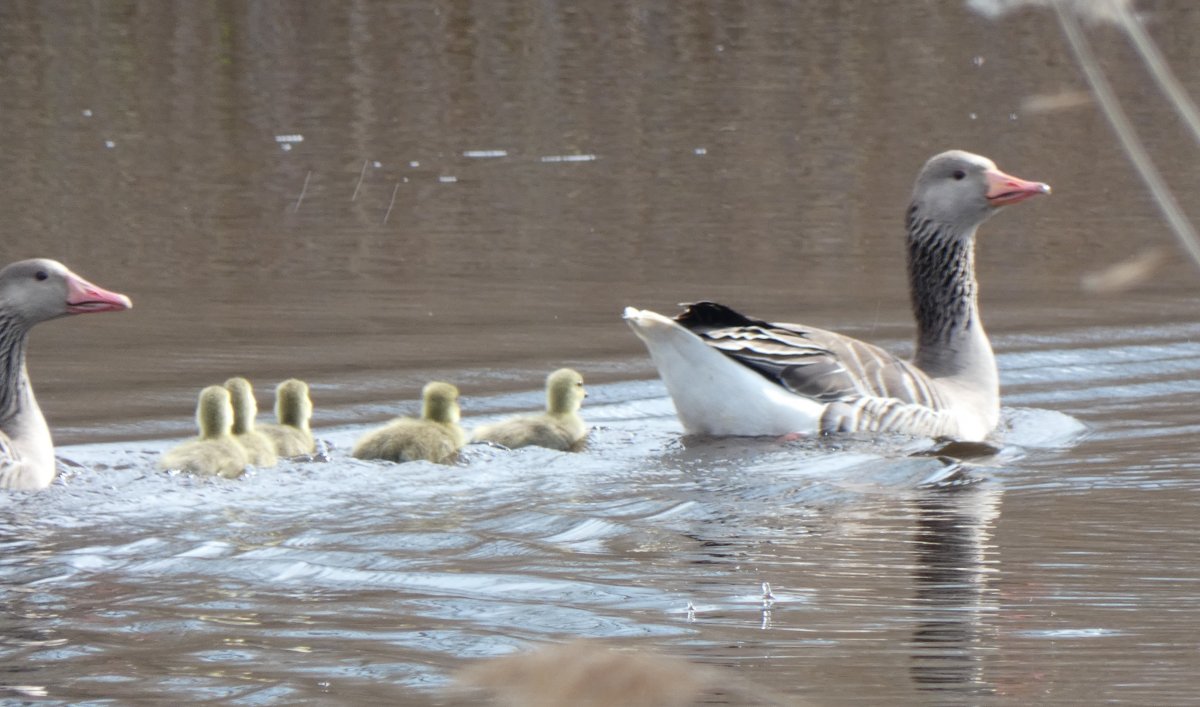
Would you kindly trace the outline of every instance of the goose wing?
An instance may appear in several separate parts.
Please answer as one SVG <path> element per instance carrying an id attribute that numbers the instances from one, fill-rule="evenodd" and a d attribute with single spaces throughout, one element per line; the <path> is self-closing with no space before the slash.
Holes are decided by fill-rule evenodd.
<path id="1" fill-rule="evenodd" d="M 945 408 L 940 395 L 922 371 L 880 348 L 846 336 L 802 325 L 772 323 L 747 317 L 723 305 L 711 302 L 686 304 L 686 310 L 675 319 L 714 348 L 791 392 L 826 403 L 853 404 L 861 399 L 877 399 L 875 403 L 840 409 L 839 415 L 867 416 L 880 421 L 893 419 L 900 411 L 895 405 L 915 406 L 936 411 Z"/>

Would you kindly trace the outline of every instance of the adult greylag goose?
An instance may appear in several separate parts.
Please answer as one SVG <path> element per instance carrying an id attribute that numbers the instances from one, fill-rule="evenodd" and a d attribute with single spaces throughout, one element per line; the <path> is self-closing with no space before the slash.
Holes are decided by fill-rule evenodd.
<path id="1" fill-rule="evenodd" d="M 33 392 L 27 373 L 25 358 L 28 333 L 35 324 L 66 315 L 125 310 L 131 307 L 131 300 L 124 295 L 105 290 L 76 275 L 59 262 L 48 259 L 32 259 L 13 263 L 0 270 L 0 488 L 31 490 L 45 488 L 53 481 L 56 471 L 53 442 L 50 432 Z"/>
<path id="2" fill-rule="evenodd" d="M 455 386 L 442 382 L 430 382 L 423 388 L 422 417 L 418 419 L 404 417 L 398 418 L 387 425 L 368 433 L 358 440 L 352 452 L 353 457 L 361 459 L 379 459 L 397 462 L 424 460 L 442 464 L 453 464 L 466 441 L 466 434 L 459 424 L 461 414 L 457 400 L 459 392 Z"/>
<path id="3" fill-rule="evenodd" d="M 645 310 L 626 308 L 624 318 L 647 347 L 672 398 L 682 424 L 688 433 L 719 435 L 757 435 L 839 433 L 895 433 L 976 441 L 984 439 L 999 421 L 999 390 L 996 360 L 979 316 L 974 260 L 976 229 L 1001 207 L 1051 192 L 1048 185 L 1005 175 L 990 159 L 955 149 L 930 158 L 917 177 L 906 220 L 910 293 L 917 326 L 915 357 L 906 362 L 877 347 L 846 336 L 802 325 L 770 323 L 741 315 L 729 308 L 712 302 L 694 303 L 673 319 Z"/>
<path id="4" fill-rule="evenodd" d="M 572 369 L 564 368 L 549 374 L 546 382 L 547 402 L 545 414 L 516 417 L 478 428 L 473 434 L 472 442 L 493 442 L 512 449 L 527 446 L 539 446 L 562 451 L 576 451 L 581 448 L 589 429 L 580 416 L 579 411 L 586 393 L 582 376 Z"/>
<path id="5" fill-rule="evenodd" d="M 248 463 L 260 467 L 270 467 L 276 465 L 278 461 L 274 443 L 257 429 L 255 423 L 258 410 L 251 383 L 244 377 L 229 378 L 223 385 L 229 391 L 233 410 L 233 424 L 232 431 L 234 438 L 246 452 Z"/>
<path id="6" fill-rule="evenodd" d="M 278 424 L 261 424 L 256 428 L 272 441 L 279 456 L 292 457 L 315 453 L 315 441 L 310 426 L 313 409 L 308 385 L 299 379 L 290 379 L 280 383 L 276 388 L 275 397 L 275 413 Z"/>
<path id="7" fill-rule="evenodd" d="M 242 475 L 249 461 L 245 449 L 233 436 L 234 412 L 229 391 L 225 387 L 215 385 L 204 388 L 199 395 L 196 416 L 199 433 L 197 438 L 165 451 L 160 458 L 159 467 L 165 470 L 179 470 L 196 474 L 236 478 Z"/>

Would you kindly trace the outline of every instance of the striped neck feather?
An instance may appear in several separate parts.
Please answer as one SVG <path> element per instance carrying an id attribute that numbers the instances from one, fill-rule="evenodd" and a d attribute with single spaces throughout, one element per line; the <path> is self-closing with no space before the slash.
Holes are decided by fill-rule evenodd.
<path id="1" fill-rule="evenodd" d="M 950 226 L 921 218 L 914 205 L 909 211 L 907 227 L 908 235 L 908 266 L 912 306 L 917 325 L 917 362 L 931 358 L 942 359 L 947 351 L 955 349 L 955 342 L 979 325 L 977 303 L 977 284 L 974 268 L 974 233 L 956 233 Z"/>
<path id="2" fill-rule="evenodd" d="M 21 320 L 5 313 L 0 313 L 0 428 L 6 428 L 20 411 L 24 395 L 29 386 L 28 376 L 26 372 L 25 357 L 28 328 Z"/>

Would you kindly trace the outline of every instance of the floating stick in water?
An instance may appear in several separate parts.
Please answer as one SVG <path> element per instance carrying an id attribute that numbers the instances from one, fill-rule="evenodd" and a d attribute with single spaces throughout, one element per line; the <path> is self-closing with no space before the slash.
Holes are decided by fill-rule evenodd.
<path id="1" fill-rule="evenodd" d="M 302 202 L 306 194 L 312 172 L 312 170 L 309 170 L 306 175 L 301 192 L 293 208 L 293 212 L 298 212 Z"/>
<path id="2" fill-rule="evenodd" d="M 383 220 L 383 224 L 387 223 L 393 208 L 396 197 L 400 184 L 398 181 L 395 185 L 390 201 Z"/>
<path id="3" fill-rule="evenodd" d="M 366 172 L 370 161 L 365 159 L 361 170 L 359 179 L 352 195 L 351 202 L 355 201 L 365 177 Z"/>

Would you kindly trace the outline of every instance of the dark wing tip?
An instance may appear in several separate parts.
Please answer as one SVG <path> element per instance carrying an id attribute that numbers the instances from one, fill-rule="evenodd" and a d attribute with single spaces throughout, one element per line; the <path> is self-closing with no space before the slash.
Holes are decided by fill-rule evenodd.
<path id="1" fill-rule="evenodd" d="M 752 326 L 771 326 L 767 322 L 747 317 L 725 305 L 709 301 L 700 301 L 691 303 L 681 303 L 685 310 L 674 318 L 676 322 L 691 330 Z"/>

